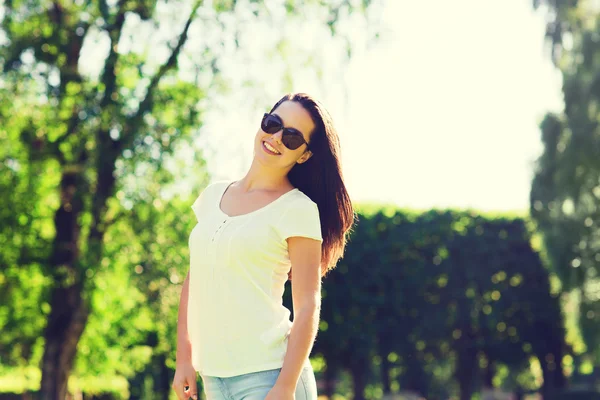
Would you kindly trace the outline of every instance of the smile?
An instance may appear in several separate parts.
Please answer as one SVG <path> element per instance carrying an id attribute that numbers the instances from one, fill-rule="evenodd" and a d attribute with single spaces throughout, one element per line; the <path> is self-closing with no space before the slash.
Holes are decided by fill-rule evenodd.
<path id="1" fill-rule="evenodd" d="M 281 155 L 281 153 L 277 152 L 278 151 L 264 141 L 263 140 L 262 145 L 263 149 L 268 153 L 272 155 Z"/>

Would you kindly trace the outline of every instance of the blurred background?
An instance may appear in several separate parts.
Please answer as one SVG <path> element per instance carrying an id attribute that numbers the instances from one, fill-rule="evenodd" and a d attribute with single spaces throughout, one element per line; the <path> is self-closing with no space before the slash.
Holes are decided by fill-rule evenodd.
<path id="1" fill-rule="evenodd" d="M 600 369 L 600 2 L 596 0 L 94 0 L 0 0 L 0 399 L 172 399 L 179 293 L 189 266 L 188 235 L 196 221 L 189 206 L 210 181 L 241 177 L 251 164 L 253 139 L 262 116 L 285 92 L 308 92 L 326 104 L 340 132 L 344 175 L 359 217 L 344 257 L 324 280 L 320 330 L 311 355 L 321 400 L 404 399 L 506 400 L 529 399 L 599 399 Z M 283 300 L 291 309 L 290 283 Z"/>

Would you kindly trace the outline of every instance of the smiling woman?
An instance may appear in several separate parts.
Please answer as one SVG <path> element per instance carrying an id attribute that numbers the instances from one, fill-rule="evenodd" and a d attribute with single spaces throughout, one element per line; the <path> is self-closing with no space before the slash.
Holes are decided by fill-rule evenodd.
<path id="1" fill-rule="evenodd" d="M 179 398 L 197 397 L 196 374 L 200 373 L 208 400 L 317 400 L 316 382 L 309 357 L 319 324 L 321 280 L 335 265 L 344 252 L 347 236 L 355 220 L 355 214 L 342 175 L 339 138 L 330 116 L 323 106 L 309 95 L 300 93 L 283 97 L 262 119 L 254 141 L 254 156 L 249 171 L 241 179 L 214 182 L 202 191 L 191 207 L 199 223 L 190 232 L 190 269 L 182 289 L 178 319 L 177 364 L 173 387 Z M 283 304 L 284 284 L 291 279 L 294 322 L 289 320 L 291 313 Z"/>

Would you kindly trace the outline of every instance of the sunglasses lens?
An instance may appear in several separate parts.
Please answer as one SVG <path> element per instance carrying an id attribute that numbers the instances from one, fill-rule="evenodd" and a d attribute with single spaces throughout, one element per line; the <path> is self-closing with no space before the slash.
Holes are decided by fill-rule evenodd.
<path id="1" fill-rule="evenodd" d="M 289 130 L 285 128 L 282 137 L 282 142 L 285 146 L 291 150 L 294 150 L 300 147 L 304 142 L 304 140 L 301 134 L 295 131 Z"/>
<path id="2" fill-rule="evenodd" d="M 291 128 L 284 128 L 282 135 L 282 142 L 287 148 L 291 150 L 295 150 L 305 143 L 304 139 L 301 133 L 295 129 Z M 261 129 L 266 133 L 273 134 L 278 132 L 283 128 L 283 124 L 281 120 L 278 116 L 266 113 L 265 113 L 261 122 Z"/>
<path id="3" fill-rule="evenodd" d="M 264 132 L 269 133 L 274 133 L 278 132 L 281 128 L 282 126 L 281 121 L 280 121 L 275 117 L 274 116 L 269 114 L 265 114 L 265 116 L 264 116 L 261 124 L 261 128 Z"/>

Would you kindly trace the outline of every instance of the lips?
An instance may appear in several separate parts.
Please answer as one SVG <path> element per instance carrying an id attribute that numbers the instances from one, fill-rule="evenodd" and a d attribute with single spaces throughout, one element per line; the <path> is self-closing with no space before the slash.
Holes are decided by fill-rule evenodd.
<path id="1" fill-rule="evenodd" d="M 264 141 L 263 140 L 262 145 L 263 149 L 269 154 L 274 155 L 281 155 L 280 153 L 276 153 L 271 150 L 266 146 L 266 142 Z"/>

